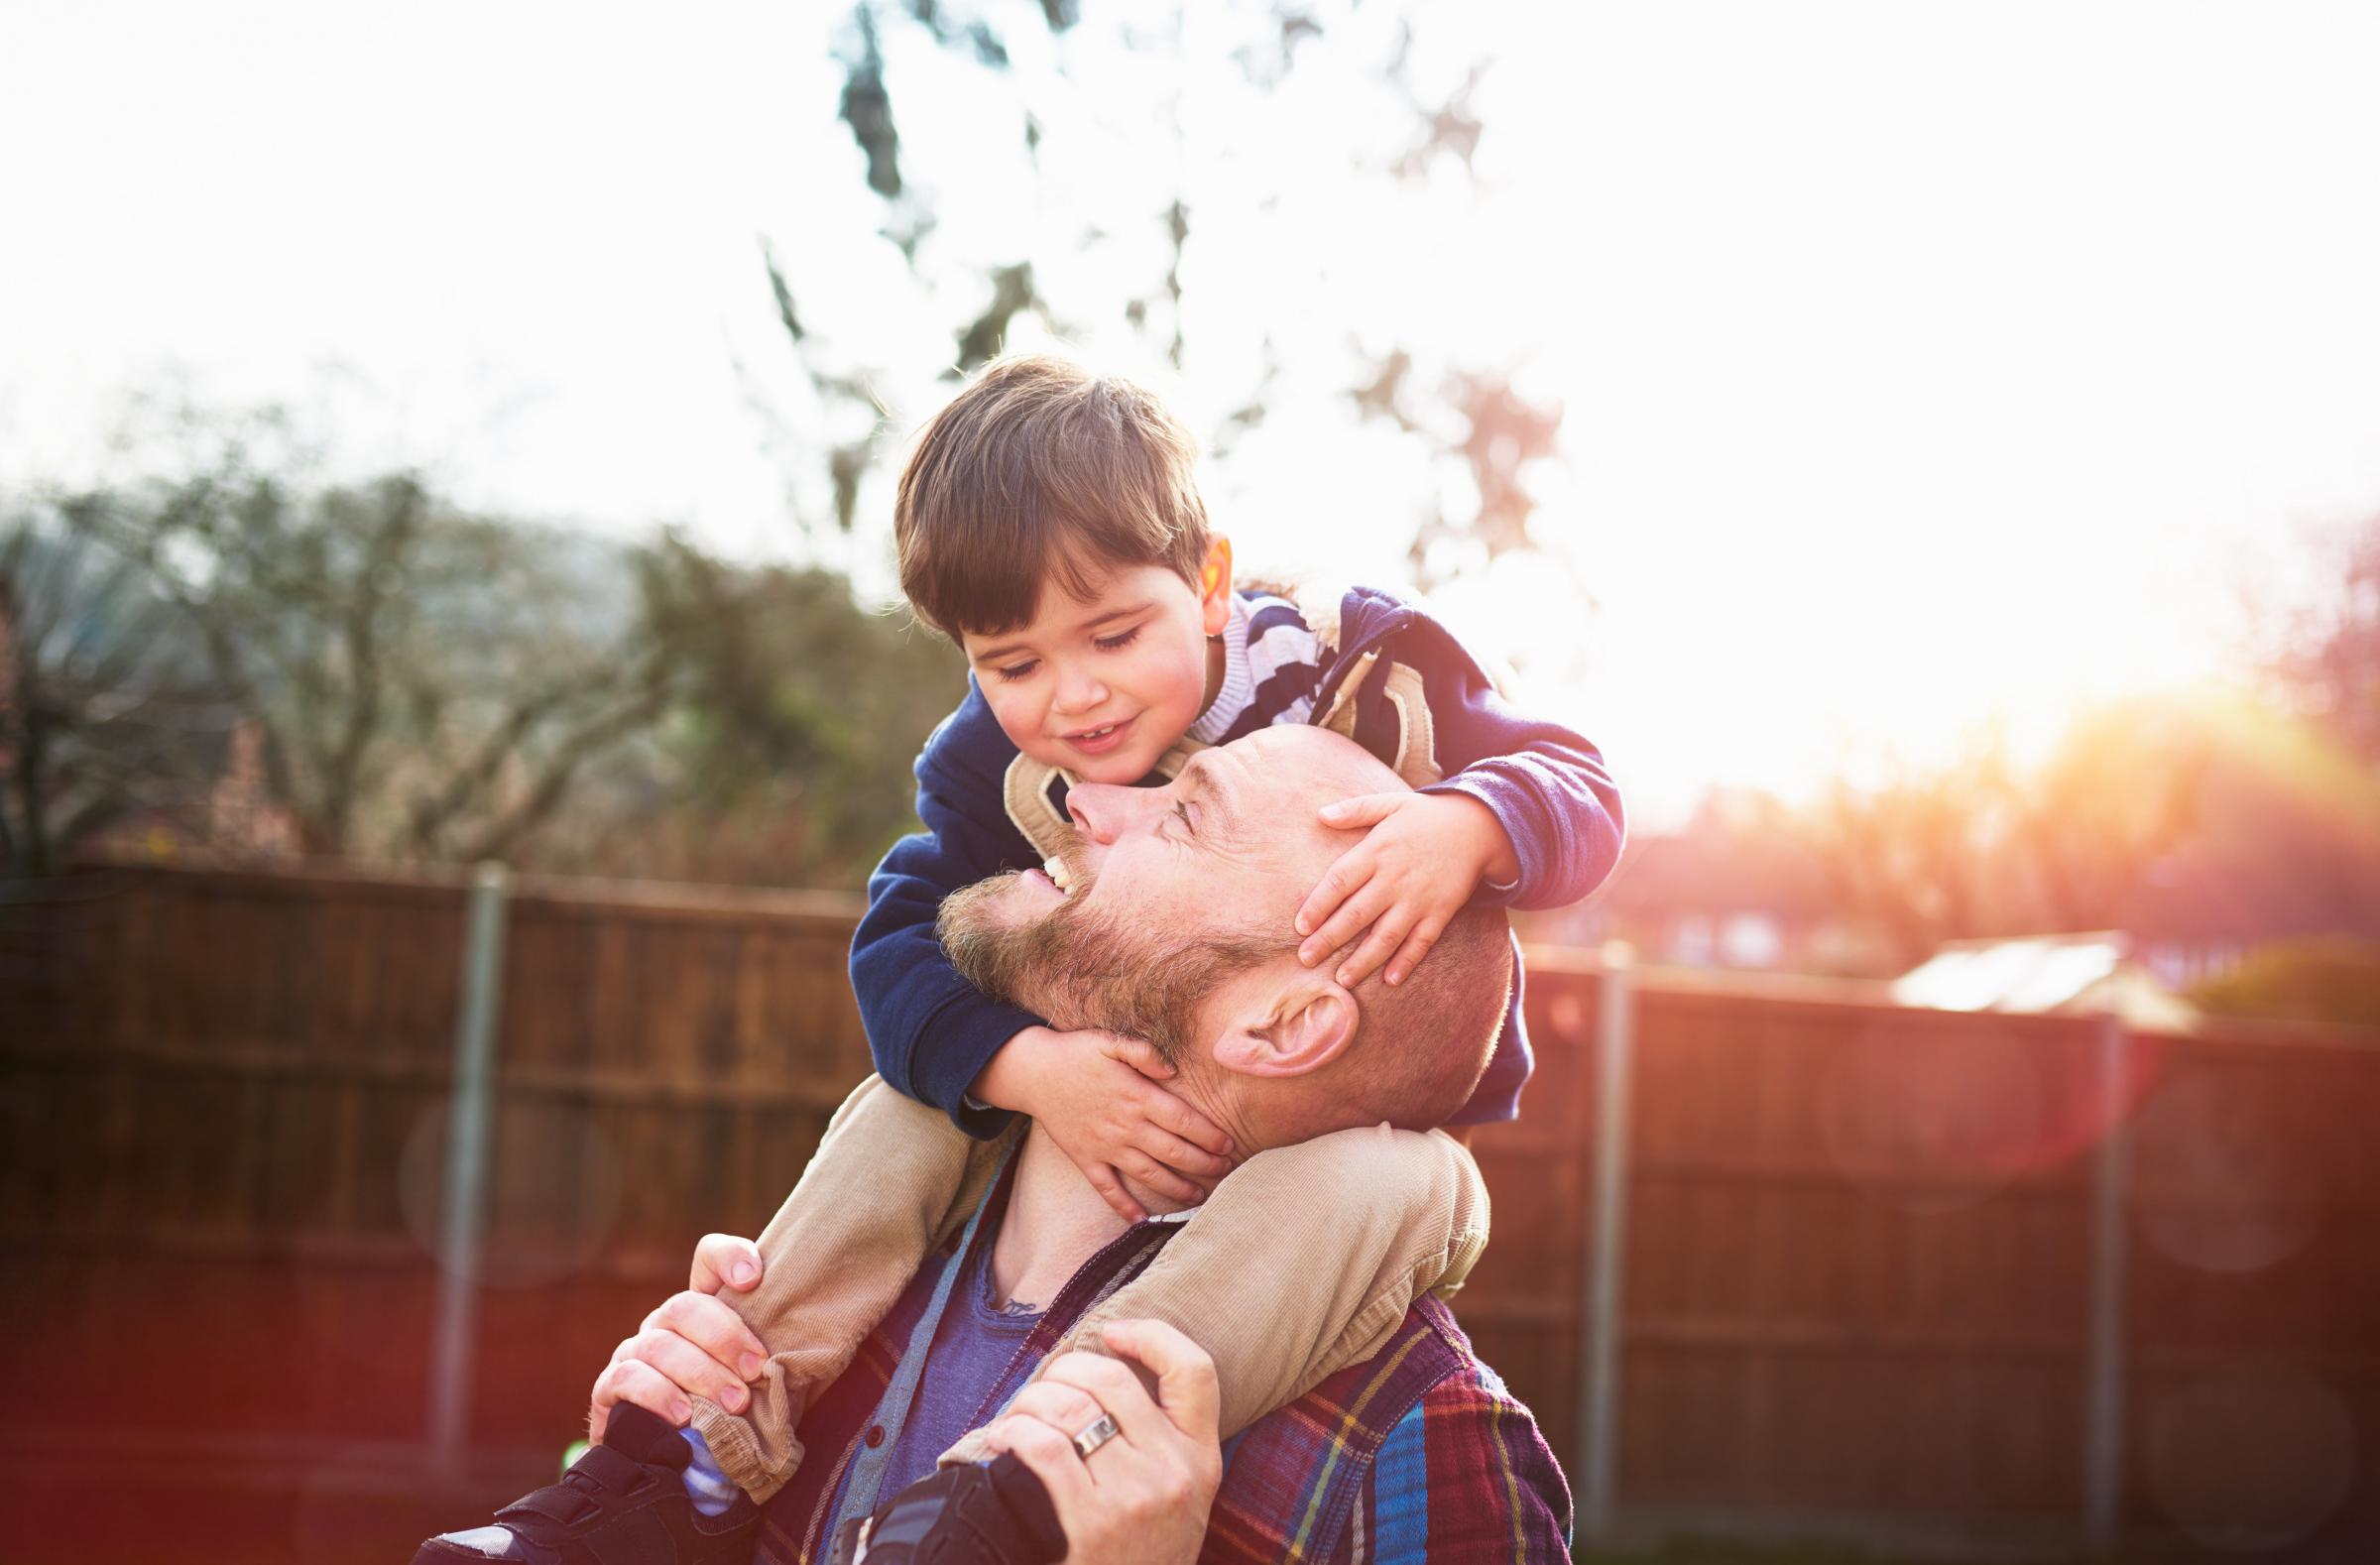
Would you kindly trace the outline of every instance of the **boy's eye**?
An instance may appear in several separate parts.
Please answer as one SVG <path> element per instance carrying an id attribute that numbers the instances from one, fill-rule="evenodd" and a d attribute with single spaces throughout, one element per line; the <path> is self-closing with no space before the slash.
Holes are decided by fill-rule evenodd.
<path id="1" fill-rule="evenodd" d="M 996 671 L 1004 681 L 1013 681 L 1022 679 L 1030 675 L 1037 665 L 1037 661 L 1027 661 L 999 667 Z"/>
<path id="2" fill-rule="evenodd" d="M 1137 637 L 1140 627 L 1135 626 L 1130 629 L 1111 637 L 1096 638 L 1096 645 L 1103 651 L 1119 651 L 1130 645 Z"/>

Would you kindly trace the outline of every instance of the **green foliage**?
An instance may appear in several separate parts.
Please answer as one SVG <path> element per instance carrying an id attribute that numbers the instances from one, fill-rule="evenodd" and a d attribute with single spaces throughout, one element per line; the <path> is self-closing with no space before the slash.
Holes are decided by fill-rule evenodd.
<path id="1" fill-rule="evenodd" d="M 737 566 L 707 555 L 683 538 L 669 537 L 654 556 L 669 584 L 659 630 L 681 663 L 677 693 L 644 758 L 641 788 L 612 790 L 610 805 L 582 815 L 582 842 L 550 850 L 558 865 L 592 872 L 781 885 L 856 887 L 892 838 L 915 827 L 908 768 L 926 734 L 965 694 L 964 664 L 953 648 L 900 615 L 872 612 L 856 603 L 844 578 L 820 569 Z"/>
<path id="2" fill-rule="evenodd" d="M 21 516 L 0 546 L 0 750 L 9 785 L 0 798 L 0 855 L 38 872 L 116 821 L 132 818 L 208 849 L 439 862 L 501 857 L 524 867 L 791 885 L 856 884 L 890 840 L 913 822 L 906 767 L 926 733 L 965 693 L 963 666 L 950 647 L 859 603 L 833 571 L 731 563 L 672 534 L 635 544 L 462 510 L 411 473 L 326 484 L 298 460 L 248 439 L 256 417 L 188 418 L 211 436 L 196 462 L 148 480 L 64 497 Z"/>
<path id="3" fill-rule="evenodd" d="M 2192 987 L 2187 997 L 2202 1009 L 2215 1015 L 2380 1027 L 2380 943 L 2333 935 L 2276 942 L 2255 949 L 2236 968 Z"/>

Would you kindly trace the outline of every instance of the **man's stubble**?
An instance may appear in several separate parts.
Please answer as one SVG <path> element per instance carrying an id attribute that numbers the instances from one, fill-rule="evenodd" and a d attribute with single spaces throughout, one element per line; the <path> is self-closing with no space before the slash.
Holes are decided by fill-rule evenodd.
<path id="1" fill-rule="evenodd" d="M 1093 878 L 1075 843 L 1060 848 L 1073 886 L 1072 896 L 1045 913 L 1021 919 L 1003 918 L 999 903 L 1021 877 L 1016 871 L 959 890 L 943 902 L 936 926 L 946 954 L 958 971 L 988 997 L 1036 1013 L 1061 1030 L 1100 1028 L 1145 1039 L 1178 1068 L 1185 1053 L 1200 1003 L 1223 981 L 1289 947 L 1289 941 L 1264 942 L 1241 934 L 1168 932 L 1126 917 L 1121 908 L 1090 906 Z"/>

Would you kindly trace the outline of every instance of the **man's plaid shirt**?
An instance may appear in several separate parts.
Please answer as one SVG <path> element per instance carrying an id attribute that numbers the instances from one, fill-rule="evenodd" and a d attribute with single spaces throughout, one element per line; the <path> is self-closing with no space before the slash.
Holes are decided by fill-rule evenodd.
<path id="1" fill-rule="evenodd" d="M 1426 1299 L 1412 1308 L 1387 1346 L 1225 1443 L 1225 1474 L 1210 1516 L 1201 1562 L 1463 1562 L 1567 1560 L 1572 1513 L 1568 1486 L 1529 1413 L 1478 1358 L 1443 1303 Z M 848 1369 L 812 1406 L 797 1430 L 805 1455 L 792 1481 L 768 1505 L 755 1558 L 764 1565 L 808 1565 L 823 1557 L 847 1474 L 859 1454 L 882 1444 L 894 1410 L 883 1405 L 918 1310 L 900 1309 L 879 1325 Z M 1084 1312 L 1139 1271 L 1177 1230 L 1176 1224 L 1138 1225 L 1088 1261 L 1036 1325 L 1022 1352 L 1037 1364 Z"/>

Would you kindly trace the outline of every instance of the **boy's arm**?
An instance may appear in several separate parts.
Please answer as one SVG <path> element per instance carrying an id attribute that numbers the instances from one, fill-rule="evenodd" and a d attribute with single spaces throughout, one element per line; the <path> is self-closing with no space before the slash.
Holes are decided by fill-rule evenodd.
<path id="1" fill-rule="evenodd" d="M 980 1139 L 997 1135 L 1013 1117 L 1006 1111 L 969 1105 L 967 1092 L 996 1052 L 1019 1031 L 1042 1023 L 1040 1018 L 983 996 L 945 957 L 934 926 L 940 903 L 950 893 L 1012 867 L 1027 851 L 1000 811 L 1001 784 L 965 754 L 976 726 L 971 708 L 981 704 L 971 691 L 970 701 L 930 737 L 916 764 L 918 813 L 927 830 L 898 841 L 870 878 L 868 910 L 855 932 L 849 970 L 877 1070 L 898 1093 L 943 1110 L 959 1128 Z"/>
<path id="2" fill-rule="evenodd" d="M 1476 799 L 1493 815 L 1511 844 L 1520 872 L 1508 885 L 1482 885 L 1476 897 L 1485 903 L 1528 908 L 1564 906 L 1596 891 L 1616 866 L 1624 840 L 1624 818 L 1618 793 L 1600 751 L 1581 735 L 1557 723 L 1517 712 L 1449 630 L 1418 612 L 1391 644 L 1386 655 L 1421 671 L 1436 742 L 1436 759 L 1448 775 L 1423 792 L 1457 792 Z"/>

